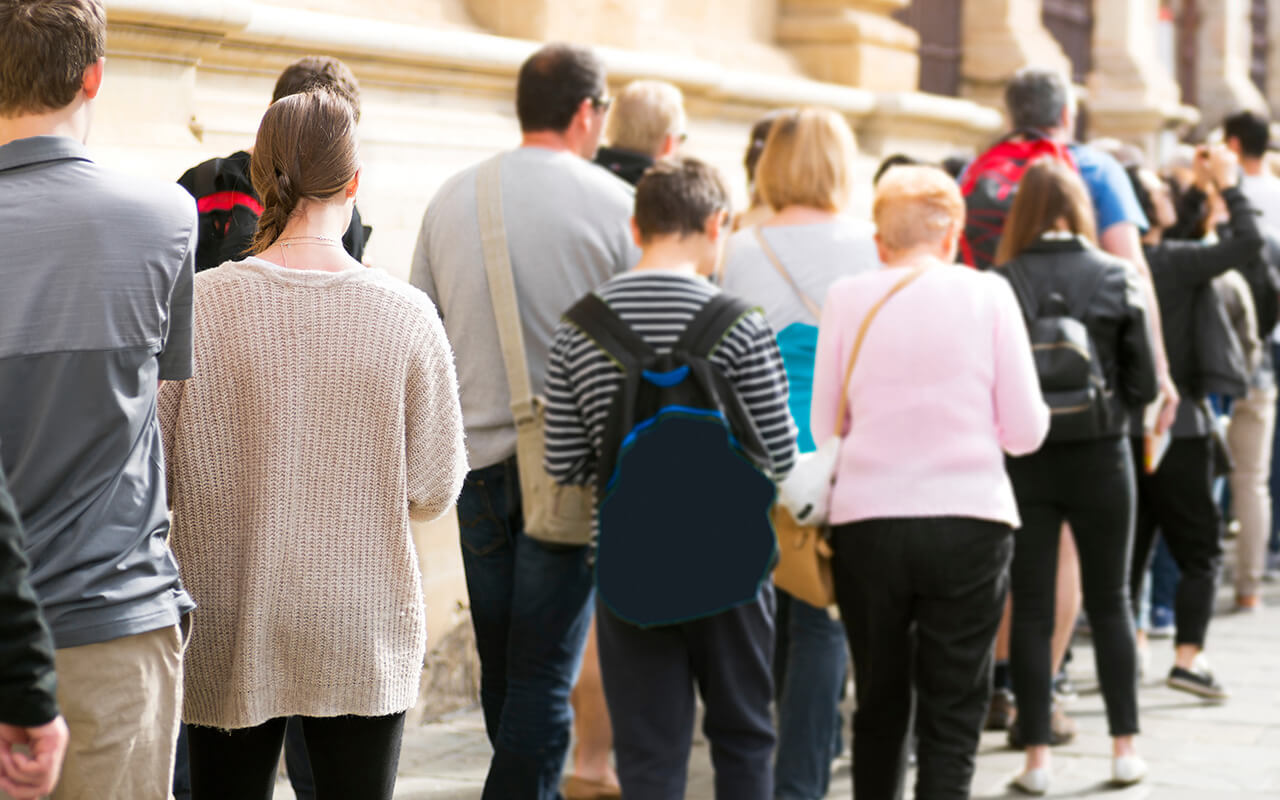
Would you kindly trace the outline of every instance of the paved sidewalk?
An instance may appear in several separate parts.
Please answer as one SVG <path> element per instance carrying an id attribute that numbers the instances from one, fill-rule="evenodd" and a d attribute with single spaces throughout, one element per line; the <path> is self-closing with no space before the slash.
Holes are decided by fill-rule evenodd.
<path id="1" fill-rule="evenodd" d="M 1081 696 L 1069 709 L 1081 731 L 1073 745 L 1055 749 L 1053 797 L 1173 800 L 1255 800 L 1280 798 L 1280 584 L 1265 586 L 1266 610 L 1258 615 L 1225 614 L 1231 593 L 1224 587 L 1219 601 L 1222 612 L 1211 624 L 1209 653 L 1214 669 L 1234 695 L 1226 704 L 1211 705 L 1162 684 L 1173 659 L 1169 640 L 1152 642 L 1151 664 L 1140 697 L 1143 734 L 1138 743 L 1152 770 L 1146 783 L 1117 792 L 1104 784 L 1110 773 L 1109 746 L 1102 702 L 1094 679 L 1092 650 L 1086 637 L 1076 642 L 1072 674 Z M 397 800 L 474 800 L 479 797 L 490 752 L 478 709 L 405 732 Z M 1021 765 L 1021 755 L 1005 748 L 1003 733 L 984 734 L 973 791 L 976 798 L 1012 797 L 1006 785 Z M 688 797 L 692 800 L 710 800 L 714 796 L 706 742 L 698 738 L 692 756 Z M 848 753 L 837 762 L 830 798 L 850 798 L 852 794 Z M 293 800 L 293 793 L 282 783 L 275 797 Z"/>

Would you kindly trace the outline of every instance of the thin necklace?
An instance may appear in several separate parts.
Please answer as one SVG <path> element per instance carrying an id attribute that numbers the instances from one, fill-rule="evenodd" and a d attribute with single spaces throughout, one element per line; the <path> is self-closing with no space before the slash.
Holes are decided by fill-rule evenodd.
<path id="1" fill-rule="evenodd" d="M 312 244 L 322 246 L 342 246 L 341 242 L 333 237 L 322 235 L 300 235 L 276 239 L 275 244 L 280 245 L 282 265 L 288 269 L 287 249 L 295 244 Z"/>

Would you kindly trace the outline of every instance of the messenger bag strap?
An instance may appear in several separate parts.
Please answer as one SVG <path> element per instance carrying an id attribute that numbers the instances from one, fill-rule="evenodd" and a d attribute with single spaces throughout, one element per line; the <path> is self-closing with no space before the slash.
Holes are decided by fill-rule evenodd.
<path id="1" fill-rule="evenodd" d="M 477 174 L 477 201 L 479 226 L 482 243 L 484 264 L 506 372 L 513 415 L 517 428 L 534 418 L 533 398 L 521 323 L 503 215 L 501 183 L 501 167 L 504 156 L 500 154 L 480 165 Z"/>
<path id="2" fill-rule="evenodd" d="M 776 252 L 768 242 L 763 233 L 761 227 L 757 226 L 752 230 L 764 253 L 775 269 L 789 285 L 797 297 L 816 320 L 821 319 L 821 308 L 799 286 L 781 261 Z"/>
<path id="3" fill-rule="evenodd" d="M 858 356 L 871 323 L 884 305 L 889 299 L 923 274 L 926 268 L 915 268 L 891 287 L 885 295 L 872 305 L 861 323 L 849 356 L 842 383 L 842 390 L 839 397 L 834 429 L 836 436 L 843 436 L 842 428 L 847 404 L 848 389 Z"/>

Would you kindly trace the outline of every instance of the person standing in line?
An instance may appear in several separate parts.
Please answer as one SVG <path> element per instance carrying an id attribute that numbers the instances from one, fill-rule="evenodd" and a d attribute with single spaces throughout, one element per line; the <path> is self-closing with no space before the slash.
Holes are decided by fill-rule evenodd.
<path id="1" fill-rule="evenodd" d="M 1272 341 L 1277 329 L 1280 282 L 1280 180 L 1265 169 L 1264 162 L 1270 138 L 1268 119 L 1248 111 L 1228 117 L 1224 122 L 1225 145 L 1237 155 L 1241 168 L 1240 190 L 1259 213 L 1264 244 L 1261 256 L 1264 263 L 1253 272 L 1262 280 L 1250 286 L 1257 315 L 1258 335 L 1262 340 L 1262 363 L 1252 376 L 1248 393 L 1234 402 L 1227 434 L 1234 467 L 1229 477 L 1233 509 L 1240 524 L 1235 575 L 1236 608 L 1243 611 L 1260 611 L 1262 607 L 1260 595 L 1261 582 L 1266 569 L 1267 551 L 1275 521 L 1271 488 L 1278 397 Z"/>
<path id="2" fill-rule="evenodd" d="M 182 653 L 189 612 L 194 608 L 166 542 L 169 531 L 160 434 L 154 411 L 158 381 L 183 380 L 191 374 L 191 302 L 196 226 L 195 203 L 177 186 L 108 171 L 95 163 L 85 146 L 96 101 L 103 86 L 107 15 L 100 0 L 0 0 L 0 287 L 0 461 L 26 532 L 25 553 L 31 564 L 30 580 L 54 639 L 59 701 L 72 735 L 55 800 L 119 798 L 162 800 L 170 796 L 182 690 Z"/>
<path id="3" fill-rule="evenodd" d="M 1047 316 L 1054 301 L 1072 318 L 1084 323 L 1097 358 L 1096 367 L 1105 384 L 1082 412 L 1091 419 L 1074 437 L 1051 441 L 1033 454 L 1006 460 L 1023 524 L 1016 534 L 1011 573 L 1012 617 L 1011 662 L 1020 737 L 1026 744 L 1026 767 L 1013 784 L 1031 794 L 1045 794 L 1050 782 L 1051 643 L 1054 615 L 1056 563 L 1064 520 L 1080 555 L 1084 595 L 1113 743 L 1113 783 L 1126 786 L 1145 778 L 1146 766 L 1133 747 L 1138 728 L 1136 648 L 1127 592 L 1136 498 L 1134 463 L 1127 435 L 1130 415 L 1157 398 L 1157 382 L 1145 310 L 1134 270 L 1125 262 L 1096 250 L 1094 221 L 1087 191 L 1076 172 L 1063 162 L 1042 158 L 1024 173 L 997 252 L 996 273 L 1009 280 L 1028 314 Z"/>
<path id="4" fill-rule="evenodd" d="M 496 321 L 485 269 L 477 204 L 478 164 L 447 180 L 427 206 L 415 252 L 409 281 L 433 298 L 455 350 L 471 468 L 458 503 L 461 548 L 481 666 L 481 695 L 487 733 L 494 750 L 484 790 L 484 800 L 555 800 L 568 747 L 572 713 L 568 702 L 591 617 L 592 573 L 589 546 L 548 545 L 525 534 L 516 459 L 516 434 Z M 550 43 L 523 63 L 517 80 L 516 103 L 522 134 L 521 146 L 502 155 L 500 197 L 533 394 L 543 392 L 552 334 L 562 314 L 577 298 L 634 264 L 639 255 L 627 231 L 634 193 L 628 185 L 593 164 L 609 103 L 603 65 L 589 49 Z"/>
<path id="5" fill-rule="evenodd" d="M 685 139 L 686 118 L 682 95 L 678 88 L 666 82 L 649 80 L 631 82 L 618 94 L 605 124 L 610 147 L 599 147 L 595 162 L 633 186 L 656 161 L 673 156 Z M 593 620 L 585 645 L 581 670 L 571 695 L 575 740 L 571 773 L 566 778 L 562 790 L 567 800 L 611 800 L 621 796 L 616 774 L 610 762 L 612 750 L 612 732 L 601 679 L 595 625 Z"/>
<path id="6" fill-rule="evenodd" d="M 834 281 L 879 267 L 872 224 L 845 215 L 851 199 L 856 146 L 847 122 L 836 111 L 815 108 L 783 112 L 774 122 L 756 170 L 756 189 L 775 214 L 755 228 L 739 231 L 730 238 L 720 281 L 723 290 L 759 304 L 776 335 L 788 379 L 791 415 L 797 427 L 799 453 L 816 450 L 808 422 L 821 303 Z M 774 800 L 819 800 L 827 794 L 832 762 L 842 749 L 839 701 L 845 683 L 848 655 L 843 627 L 823 608 L 816 608 L 778 589 L 779 627 L 786 625 L 786 652 L 779 652 L 776 660 L 786 662 L 778 686 L 778 745 L 775 764 Z"/>
<path id="7" fill-rule="evenodd" d="M 733 222 L 734 231 L 754 227 L 773 215 L 773 211 L 760 196 L 756 183 L 756 170 L 773 123 L 785 111 L 777 110 L 767 113 L 753 124 L 743 162 L 746 176 L 750 199 L 748 208 L 735 215 Z"/>
<path id="8" fill-rule="evenodd" d="M 1077 114 L 1077 99 L 1067 78 L 1058 71 L 1034 66 L 1020 70 L 1005 87 L 1004 101 L 1012 131 L 1034 133 L 1066 146 L 1088 191 L 1092 203 L 1099 249 L 1130 262 L 1136 268 L 1148 314 L 1164 405 L 1155 428 L 1162 433 L 1173 424 L 1178 399 L 1177 386 L 1170 376 L 1154 286 L 1139 237 L 1149 226 L 1123 168 L 1115 158 L 1094 146 L 1074 142 Z M 1058 590 L 1050 668 L 1056 675 L 1063 666 L 1082 603 L 1082 589 L 1078 554 L 1073 536 L 1061 536 L 1056 579 Z M 1075 723 L 1056 706 L 1051 720 L 1054 744 L 1069 742 L 1075 735 Z M 994 728 L 1007 721 L 1008 696 L 1005 690 L 994 695 L 990 718 Z M 1018 727 L 1010 727 L 1010 744 L 1021 746 Z M 996 679 L 1008 678 L 1010 670 L 997 663 Z M 1005 624 L 1011 619 L 1006 611 Z"/>
<path id="9" fill-rule="evenodd" d="M 195 198 L 199 215 L 196 260 L 196 272 L 216 267 L 227 261 L 239 260 L 250 254 L 252 241 L 262 209 L 261 200 L 253 186 L 250 173 L 252 147 L 224 157 L 205 161 L 184 173 L 177 182 Z M 358 82 L 348 66 L 336 58 L 324 56 L 307 56 L 288 66 L 278 77 L 272 96 L 272 103 L 284 97 L 314 89 L 327 89 L 350 103 L 358 123 L 360 115 L 360 94 Z M 297 800 L 315 800 L 314 780 L 301 729 L 301 720 L 290 722 L 286 729 L 285 752 L 286 769 Z M 174 789 L 175 800 L 190 800 L 190 788 L 185 725 L 181 727 L 176 762 Z M 357 261 L 361 261 L 370 230 L 362 224 L 358 208 L 353 208 L 351 223 L 342 238 L 344 248 Z"/>
<path id="10" fill-rule="evenodd" d="M 1049 429 L 1049 413 L 1041 396 L 1027 331 L 1013 291 L 999 276 L 954 265 L 965 216 L 964 200 L 951 176 L 935 167 L 903 166 L 887 171 L 876 191 L 873 216 L 880 259 L 886 268 L 836 282 L 823 304 L 815 364 L 810 421 L 814 442 L 842 436 L 830 509 L 836 596 L 853 654 L 857 703 L 854 719 L 854 790 L 861 799 L 899 797 L 905 772 L 913 692 L 919 742 L 916 799 L 968 798 L 980 735 L 990 694 L 993 644 L 1006 595 L 1018 511 L 1005 469 L 1004 454 L 1023 455 L 1038 450 Z M 843 384 L 856 343 L 861 342 L 849 383 Z"/>
<path id="11" fill-rule="evenodd" d="M 58 710 L 54 662 L 54 644 L 28 580 L 28 563 L 23 553 L 23 531 L 3 473 L 0 468 L 0 790 L 17 800 L 32 800 L 50 794 L 57 784 L 68 741 L 68 727 Z M 25 754 L 18 751 L 18 746 L 27 749 Z"/>
<path id="12" fill-rule="evenodd" d="M 677 87 L 667 82 L 654 80 L 640 80 L 629 83 L 615 98 L 606 125 L 606 137 L 609 144 L 598 149 L 594 161 L 634 187 L 647 169 L 657 161 L 674 156 L 687 138 L 687 118 L 683 105 L 683 95 Z"/>
<path id="13" fill-rule="evenodd" d="M 733 607 L 688 621 L 642 627 L 623 618 L 598 592 L 596 612 L 604 684 L 615 731 L 618 771 L 624 796 L 630 800 L 680 800 L 684 798 L 698 691 L 706 707 L 704 726 L 715 770 L 716 800 L 769 800 L 774 790 L 770 760 L 775 742 L 771 715 L 774 595 L 766 572 L 757 592 Z M 716 270 L 728 232 L 729 196 L 717 171 L 697 159 L 682 158 L 654 166 L 638 184 L 633 229 L 644 256 L 632 270 L 603 284 L 594 293 L 629 330 L 657 354 L 669 353 L 720 292 L 706 278 Z M 548 473 L 561 484 L 598 485 L 599 471 L 612 472 L 618 465 L 602 463 L 612 404 L 624 402 L 624 372 L 605 350 L 568 319 L 556 329 L 547 378 L 548 419 L 546 461 Z M 794 462 L 795 430 L 788 415 L 785 372 L 769 325 L 758 311 L 748 310 L 733 321 L 707 358 L 713 369 L 729 379 L 755 431 L 732 430 L 738 436 L 758 434 L 768 472 L 783 478 Z M 618 480 L 646 480 L 643 469 L 635 467 Z M 667 592 L 679 595 L 681 586 L 668 586 Z"/>
<path id="14" fill-rule="evenodd" d="M 416 704 L 426 644 L 425 609 L 410 519 L 433 520 L 452 506 L 467 470 L 452 353 L 433 305 L 423 293 L 348 256 L 341 244 L 361 181 L 353 110 L 345 99 L 323 90 L 287 96 L 268 108 L 257 135 L 251 176 L 264 205 L 251 257 L 200 273 L 195 282 L 197 372 L 187 381 L 165 383 L 158 398 L 173 509 L 172 547 L 202 616 L 188 649 L 183 716 L 188 728 L 192 791 L 195 800 L 271 798 L 287 720 L 299 717 L 319 797 L 392 799 L 406 710 Z"/>
<path id="15" fill-rule="evenodd" d="M 225 157 L 207 160 L 186 171 L 177 181 L 196 199 L 200 217 L 197 250 L 197 272 L 216 267 L 227 261 L 239 260 L 248 255 L 262 205 L 250 178 L 251 147 Z M 309 90 L 324 88 L 346 99 L 352 105 L 358 123 L 361 109 L 359 85 L 350 68 L 340 60 L 327 56 L 307 56 L 289 65 L 278 77 L 272 96 L 273 103 L 283 97 Z M 356 260 L 363 260 L 364 248 L 370 232 L 362 223 L 359 210 L 354 209 L 351 224 L 342 237 L 345 249 Z"/>
<path id="16" fill-rule="evenodd" d="M 1208 190 L 1219 192 L 1228 209 L 1230 234 L 1217 242 L 1164 240 L 1163 233 L 1177 222 L 1168 186 L 1148 170 L 1133 170 L 1133 181 L 1140 198 L 1156 219 L 1144 242 L 1148 261 L 1152 266 L 1173 375 L 1187 400 L 1171 430 L 1172 441 L 1154 474 L 1141 469 L 1141 443 L 1134 441 L 1135 458 L 1139 459 L 1138 510 L 1130 585 L 1135 614 L 1139 609 L 1143 578 L 1150 563 L 1154 538 L 1158 528 L 1181 572 L 1175 599 L 1175 660 L 1167 685 L 1215 701 L 1229 696 L 1203 656 L 1222 557 L 1220 512 L 1212 493 L 1214 461 L 1211 414 L 1207 406 L 1208 393 L 1239 395 L 1247 390 L 1248 370 L 1211 281 L 1226 270 L 1254 265 L 1263 243 L 1255 213 L 1238 186 L 1238 160 L 1222 145 L 1203 150 L 1195 160 L 1196 180 Z"/>

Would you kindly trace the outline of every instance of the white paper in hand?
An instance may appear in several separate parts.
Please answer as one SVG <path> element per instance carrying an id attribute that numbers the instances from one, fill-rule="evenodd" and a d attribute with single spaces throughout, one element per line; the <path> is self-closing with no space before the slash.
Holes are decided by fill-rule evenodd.
<path id="1" fill-rule="evenodd" d="M 831 488 L 833 483 L 841 439 L 833 436 L 815 451 L 800 455 L 788 476 L 779 484 L 778 502 L 788 509 L 796 521 L 805 525 L 818 525 L 827 523 Z"/>

